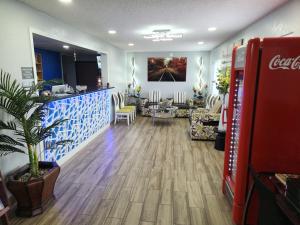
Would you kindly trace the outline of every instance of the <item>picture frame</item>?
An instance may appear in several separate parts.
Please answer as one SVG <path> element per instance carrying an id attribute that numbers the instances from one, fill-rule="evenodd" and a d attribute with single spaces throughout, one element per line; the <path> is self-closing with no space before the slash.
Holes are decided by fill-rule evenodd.
<path id="1" fill-rule="evenodd" d="M 187 57 L 149 57 L 148 60 L 148 82 L 186 82 L 187 70 Z"/>

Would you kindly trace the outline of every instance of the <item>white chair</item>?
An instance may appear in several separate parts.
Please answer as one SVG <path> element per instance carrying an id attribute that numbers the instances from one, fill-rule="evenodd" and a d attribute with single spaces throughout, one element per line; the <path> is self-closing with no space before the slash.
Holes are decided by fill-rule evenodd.
<path id="1" fill-rule="evenodd" d="M 212 94 L 208 94 L 205 99 L 205 108 L 208 109 L 209 102 L 211 95 Z"/>
<path id="2" fill-rule="evenodd" d="M 118 93 L 118 94 L 120 102 L 120 108 L 123 109 L 128 109 L 130 110 L 132 115 L 131 116 L 132 121 L 135 120 L 136 116 L 136 106 L 133 106 L 125 105 L 125 97 L 123 93 L 119 92 Z"/>
<path id="3" fill-rule="evenodd" d="M 186 93 L 184 92 L 175 92 L 174 95 L 174 103 L 177 104 L 186 104 Z"/>
<path id="4" fill-rule="evenodd" d="M 214 107 L 215 104 L 219 99 L 220 98 L 219 95 L 215 95 L 211 98 L 210 105 L 210 110 L 213 106 Z"/>
<path id="5" fill-rule="evenodd" d="M 127 125 L 129 125 L 131 121 L 132 110 L 123 108 L 122 110 L 120 107 L 120 102 L 119 98 L 116 93 L 115 95 L 114 92 L 112 95 L 114 103 L 115 110 L 115 114 L 114 123 L 115 125 L 117 121 L 122 120 L 127 120 Z"/>
<path id="6" fill-rule="evenodd" d="M 214 98 L 212 102 L 210 103 L 212 104 L 208 112 L 210 114 L 216 114 L 221 112 L 222 102 L 220 98 L 218 97 L 220 96 L 214 96 Z"/>
<path id="7" fill-rule="evenodd" d="M 211 107 L 211 102 L 214 97 L 215 96 L 211 94 L 207 96 L 206 101 L 206 109 L 210 109 Z"/>
<path id="8" fill-rule="evenodd" d="M 150 91 L 149 94 L 149 102 L 152 103 L 159 103 L 161 98 L 161 96 L 160 91 Z"/>

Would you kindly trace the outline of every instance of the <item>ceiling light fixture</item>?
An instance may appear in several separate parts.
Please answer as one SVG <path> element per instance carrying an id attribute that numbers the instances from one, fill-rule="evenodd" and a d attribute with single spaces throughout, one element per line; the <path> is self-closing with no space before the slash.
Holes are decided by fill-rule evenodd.
<path id="1" fill-rule="evenodd" d="M 171 33 L 171 30 L 169 29 L 163 29 L 161 30 L 152 30 L 154 31 L 150 34 L 144 35 L 145 40 L 146 39 L 150 39 L 155 42 L 166 41 L 171 41 L 175 39 L 182 38 L 183 36 L 183 34 L 181 33 Z"/>
<path id="2" fill-rule="evenodd" d="M 198 43 L 199 45 L 203 45 L 205 43 L 203 41 L 199 41 Z"/>
<path id="3" fill-rule="evenodd" d="M 211 31 L 216 31 L 218 29 L 215 27 L 210 27 L 209 26 L 208 31 L 213 32 Z"/>
<path id="4" fill-rule="evenodd" d="M 72 2 L 72 0 L 58 0 L 62 3 L 68 4 Z"/>
<path id="5" fill-rule="evenodd" d="M 129 43 L 128 46 L 132 46 L 130 47 L 134 46 L 134 43 Z"/>
<path id="6" fill-rule="evenodd" d="M 117 33 L 116 30 L 109 30 L 108 33 L 111 34 L 116 34 Z"/>
<path id="7" fill-rule="evenodd" d="M 63 45 L 64 50 L 65 49 L 69 49 L 70 47 L 67 45 Z"/>

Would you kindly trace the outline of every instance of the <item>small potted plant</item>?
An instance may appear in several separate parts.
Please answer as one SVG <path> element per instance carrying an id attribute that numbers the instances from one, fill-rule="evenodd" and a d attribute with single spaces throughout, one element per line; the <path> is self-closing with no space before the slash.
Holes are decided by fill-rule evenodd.
<path id="1" fill-rule="evenodd" d="M 196 98 L 197 98 L 197 92 L 198 90 L 194 85 L 193 89 L 193 93 L 194 93 L 193 97 Z"/>
<path id="2" fill-rule="evenodd" d="M 228 100 L 228 92 L 230 84 L 230 74 L 231 70 L 230 67 L 226 67 L 223 69 L 218 71 L 216 86 L 217 89 L 222 97 L 222 101 L 221 118 L 223 118 L 224 111 L 227 107 L 226 101 L 226 97 Z M 215 145 L 215 149 L 224 151 L 225 141 L 226 129 L 226 125 L 220 118 L 219 123 L 218 130 L 218 134 L 216 138 Z"/>
<path id="3" fill-rule="evenodd" d="M 54 162 L 39 162 L 38 151 L 37 146 L 44 140 L 52 134 L 52 130 L 66 120 L 56 120 L 51 124 L 46 126 L 42 126 L 42 122 L 46 116 L 47 110 L 47 102 L 52 99 L 47 96 L 37 96 L 36 94 L 42 85 L 36 85 L 28 89 L 23 87 L 14 80 L 12 81 L 10 75 L 1 71 L 0 76 L 0 109 L 11 116 L 8 121 L 0 121 L 0 130 L 4 132 L 0 136 L 0 157 L 12 153 L 28 154 L 28 164 L 9 175 L 8 180 L 7 187 L 17 200 L 17 215 L 22 216 L 33 216 L 42 213 L 45 205 L 54 197 L 53 193 L 55 184 L 61 168 Z M 71 141 L 67 140 L 62 140 L 56 143 L 51 143 L 53 148 L 58 145 L 62 145 Z"/>
<path id="4" fill-rule="evenodd" d="M 139 86 L 136 86 L 135 91 L 136 89 L 137 97 L 140 97 L 141 89 L 142 91 L 141 85 L 137 85 Z"/>
<path id="5" fill-rule="evenodd" d="M 128 94 L 130 97 L 131 92 L 131 88 L 132 84 L 130 83 L 128 83 L 127 87 L 128 87 L 127 91 L 128 89 Z"/>

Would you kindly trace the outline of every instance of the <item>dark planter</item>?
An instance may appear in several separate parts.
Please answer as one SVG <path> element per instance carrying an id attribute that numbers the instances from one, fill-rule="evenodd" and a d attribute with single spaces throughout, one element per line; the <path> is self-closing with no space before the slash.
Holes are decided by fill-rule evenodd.
<path id="1" fill-rule="evenodd" d="M 13 174 L 9 176 L 7 186 L 10 191 L 16 199 L 17 203 L 17 208 L 16 212 L 17 216 L 25 217 L 29 217 L 37 215 L 42 213 L 45 207 L 54 197 L 54 187 L 57 179 L 60 172 L 60 168 L 56 162 L 39 162 L 40 168 L 49 169 L 49 172 L 43 176 L 43 177 L 26 182 L 18 181 L 18 177 L 29 171 L 29 165 L 26 166 L 20 169 Z"/>
<path id="2" fill-rule="evenodd" d="M 220 151 L 224 151 L 225 147 L 225 141 L 226 133 L 221 131 L 218 131 L 218 133 L 216 137 L 215 144 L 215 149 Z"/>

